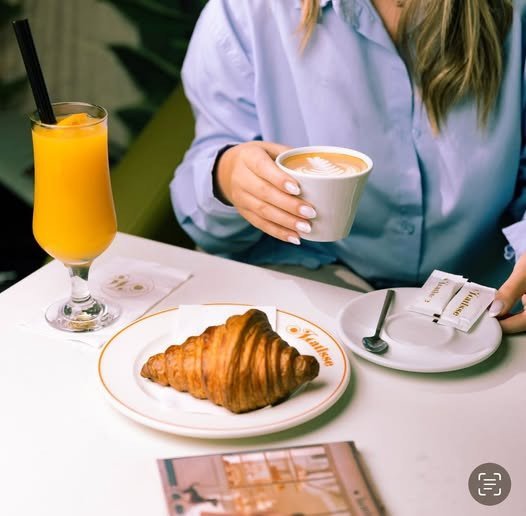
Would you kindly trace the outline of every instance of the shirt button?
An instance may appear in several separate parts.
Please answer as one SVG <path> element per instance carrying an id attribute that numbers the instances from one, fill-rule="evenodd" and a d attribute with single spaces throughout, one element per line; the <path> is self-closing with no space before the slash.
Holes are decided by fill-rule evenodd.
<path id="1" fill-rule="evenodd" d="M 413 128 L 412 131 L 412 133 L 415 138 L 419 138 L 421 134 L 421 131 L 417 128 Z"/>
<path id="2" fill-rule="evenodd" d="M 414 224 L 406 220 L 402 220 L 400 223 L 400 228 L 401 232 L 407 234 L 411 235 L 415 232 L 415 228 Z"/>
<path id="3" fill-rule="evenodd" d="M 504 258 L 509 261 L 515 258 L 515 252 L 514 248 L 510 245 L 509 244 L 505 246 L 504 251 Z"/>

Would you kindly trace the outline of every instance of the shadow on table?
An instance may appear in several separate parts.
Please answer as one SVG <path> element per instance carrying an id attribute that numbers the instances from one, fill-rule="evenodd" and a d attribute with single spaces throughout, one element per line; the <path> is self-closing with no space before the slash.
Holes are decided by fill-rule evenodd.
<path id="1" fill-rule="evenodd" d="M 490 372 L 491 371 L 495 370 L 509 360 L 511 355 L 508 341 L 504 338 L 502 342 L 493 355 L 492 355 L 482 362 L 460 370 L 441 373 L 430 373 L 429 376 L 438 380 L 461 380 L 476 377 Z"/>
<path id="2" fill-rule="evenodd" d="M 289 439 L 297 438 L 299 436 L 305 436 L 310 433 L 317 431 L 334 419 L 338 417 L 343 411 L 347 409 L 355 393 L 356 383 L 356 374 L 351 374 L 349 384 L 340 399 L 331 407 L 319 416 L 302 424 L 280 432 L 253 437 L 236 439 L 236 444 L 247 445 L 252 445 L 259 444 L 264 445 L 279 442 L 284 442 Z M 211 441 L 217 444 L 227 441 L 233 442 L 231 439 L 216 439 Z"/>
<path id="3" fill-rule="evenodd" d="M 212 446 L 219 445 L 226 449 L 256 445 L 263 447 L 267 445 L 279 443 L 282 446 L 286 446 L 286 441 L 301 436 L 306 436 L 310 433 L 316 432 L 335 418 L 337 418 L 349 405 L 354 395 L 356 383 L 355 375 L 351 374 L 349 385 L 340 398 L 335 404 L 326 411 L 317 417 L 304 423 L 283 431 L 271 433 L 260 436 L 242 438 L 204 439 L 178 435 L 173 435 L 132 422 L 141 432 L 146 433 L 166 439 L 172 437 L 178 441 L 187 441 L 193 443 L 205 443 L 207 447 Z M 122 417 L 124 422 L 131 423 L 126 417 L 117 413 L 116 416 Z"/>
<path id="4" fill-rule="evenodd" d="M 526 371 L 526 362 L 514 356 L 514 349 L 522 349 L 524 345 L 519 342 L 513 342 L 513 337 L 504 337 L 502 342 L 493 355 L 478 364 L 460 370 L 438 373 L 424 373 L 403 371 L 384 367 L 368 361 L 362 357 L 353 354 L 353 360 L 359 367 L 377 371 L 393 377 L 413 380 L 418 379 L 429 382 L 425 385 L 431 388 L 435 387 L 446 392 L 475 392 L 484 391 L 506 383 L 515 376 Z"/>

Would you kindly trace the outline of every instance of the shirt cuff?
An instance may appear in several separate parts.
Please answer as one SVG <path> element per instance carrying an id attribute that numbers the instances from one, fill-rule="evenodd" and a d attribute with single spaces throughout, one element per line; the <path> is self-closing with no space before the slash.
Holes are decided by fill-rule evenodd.
<path id="1" fill-rule="evenodd" d="M 526 253 L 526 220 L 522 220 L 502 229 L 503 234 L 507 239 L 510 244 L 505 247 L 504 256 L 507 260 L 513 259 L 518 260 L 522 254 Z"/>
<path id="2" fill-rule="evenodd" d="M 239 143 L 231 143 L 223 147 L 210 159 L 210 163 L 208 173 L 200 175 L 196 180 L 197 184 L 197 191 L 200 193 L 202 205 L 205 211 L 210 214 L 226 216 L 230 216 L 234 215 L 239 217 L 239 213 L 235 207 L 226 204 L 216 197 L 214 190 L 214 178 L 213 176 L 217 161 L 227 149 L 238 144 Z"/>

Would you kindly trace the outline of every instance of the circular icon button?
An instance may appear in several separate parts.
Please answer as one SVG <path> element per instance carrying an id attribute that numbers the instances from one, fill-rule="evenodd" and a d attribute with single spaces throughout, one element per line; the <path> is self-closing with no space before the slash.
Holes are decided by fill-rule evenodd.
<path id="1" fill-rule="evenodd" d="M 507 498 L 511 490 L 511 478 L 507 471 L 500 465 L 493 463 L 485 463 L 474 469 L 469 478 L 468 484 L 470 493 L 475 500 L 481 504 L 489 506 L 497 505 Z"/>

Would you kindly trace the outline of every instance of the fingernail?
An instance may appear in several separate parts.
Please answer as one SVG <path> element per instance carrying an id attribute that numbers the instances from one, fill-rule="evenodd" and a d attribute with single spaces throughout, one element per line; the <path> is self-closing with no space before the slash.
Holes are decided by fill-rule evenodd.
<path id="1" fill-rule="evenodd" d="M 288 242 L 293 244 L 296 245 L 300 245 L 301 243 L 299 238 L 291 236 L 288 237 Z"/>
<path id="2" fill-rule="evenodd" d="M 489 316 L 494 317 L 500 314 L 504 306 L 504 305 L 503 301 L 499 300 L 494 300 L 489 309 Z"/>
<path id="3" fill-rule="evenodd" d="M 291 182 L 287 181 L 284 186 L 285 186 L 285 188 L 290 194 L 295 195 L 299 195 L 301 192 L 299 186 Z"/>
<path id="4" fill-rule="evenodd" d="M 310 219 L 314 219 L 317 215 L 316 211 L 311 207 L 310 206 L 302 205 L 299 209 L 299 213 L 304 216 Z"/>
<path id="5" fill-rule="evenodd" d="M 311 225 L 307 222 L 303 221 L 300 221 L 295 224 L 296 229 L 300 232 L 305 233 L 310 233 L 312 229 Z"/>

